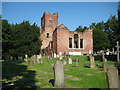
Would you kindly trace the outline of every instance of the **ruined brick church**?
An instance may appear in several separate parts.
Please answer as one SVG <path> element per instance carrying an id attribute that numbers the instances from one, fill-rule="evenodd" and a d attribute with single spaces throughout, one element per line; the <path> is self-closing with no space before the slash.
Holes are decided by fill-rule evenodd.
<path id="1" fill-rule="evenodd" d="M 40 31 L 41 35 L 40 37 L 42 41 L 41 52 L 42 55 L 46 56 L 59 57 L 60 53 L 62 56 L 62 54 L 71 55 L 79 55 L 88 54 L 93 52 L 93 44 L 92 29 L 90 28 L 87 29 L 83 32 L 70 31 L 64 24 L 62 24 L 58 26 L 58 13 L 50 14 L 49 12 L 45 12 L 42 17 L 41 20 L 41 26 Z"/>

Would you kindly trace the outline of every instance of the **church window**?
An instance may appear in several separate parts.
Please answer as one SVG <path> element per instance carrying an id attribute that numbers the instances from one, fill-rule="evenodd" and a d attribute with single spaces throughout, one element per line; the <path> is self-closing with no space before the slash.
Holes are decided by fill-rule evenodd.
<path id="1" fill-rule="evenodd" d="M 69 38 L 69 48 L 72 48 L 72 38 Z"/>
<path id="2" fill-rule="evenodd" d="M 49 20 L 49 23 L 52 24 L 53 22 L 53 20 Z"/>
<path id="3" fill-rule="evenodd" d="M 80 39 L 80 48 L 83 48 L 83 39 Z"/>
<path id="4" fill-rule="evenodd" d="M 49 38 L 49 33 L 47 33 L 47 38 Z"/>
<path id="5" fill-rule="evenodd" d="M 74 48 L 78 48 L 78 34 L 75 34 L 74 37 Z"/>

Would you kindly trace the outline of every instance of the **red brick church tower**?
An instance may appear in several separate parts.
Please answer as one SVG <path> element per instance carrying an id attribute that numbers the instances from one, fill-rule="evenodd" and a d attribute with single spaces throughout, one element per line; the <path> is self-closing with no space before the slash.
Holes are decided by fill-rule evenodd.
<path id="1" fill-rule="evenodd" d="M 53 33 L 53 32 L 58 25 L 58 13 L 54 13 L 53 15 L 48 12 L 45 12 L 42 17 L 41 20 L 41 27 L 40 31 L 41 33 L 42 44 L 41 48 L 43 53 L 46 54 L 48 54 L 49 50 L 48 52 L 48 46 L 50 46 L 50 43 L 52 48 L 52 39 L 53 35 L 52 37 Z"/>

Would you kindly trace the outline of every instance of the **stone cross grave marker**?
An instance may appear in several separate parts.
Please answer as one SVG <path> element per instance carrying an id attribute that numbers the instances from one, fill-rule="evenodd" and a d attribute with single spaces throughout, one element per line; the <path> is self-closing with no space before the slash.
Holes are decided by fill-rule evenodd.
<path id="1" fill-rule="evenodd" d="M 95 64 L 94 57 L 91 53 L 90 55 L 90 68 L 95 68 Z"/>
<path id="2" fill-rule="evenodd" d="M 117 40 L 117 47 L 116 45 L 117 51 L 117 61 L 119 61 L 120 60 L 119 57 L 119 51 L 120 45 L 119 47 L 119 42 Z"/>
<path id="3" fill-rule="evenodd" d="M 107 75 L 109 86 L 109 88 L 118 88 L 119 80 L 118 75 L 118 71 L 116 67 L 112 66 L 110 66 L 107 70 Z"/>
<path id="4" fill-rule="evenodd" d="M 68 64 L 72 64 L 72 59 L 70 58 L 68 58 Z"/>
<path id="5" fill-rule="evenodd" d="M 56 87 L 64 87 L 65 86 L 64 75 L 64 66 L 61 61 L 58 60 L 58 62 L 57 60 L 54 66 L 54 76 L 55 80 L 54 85 Z"/>

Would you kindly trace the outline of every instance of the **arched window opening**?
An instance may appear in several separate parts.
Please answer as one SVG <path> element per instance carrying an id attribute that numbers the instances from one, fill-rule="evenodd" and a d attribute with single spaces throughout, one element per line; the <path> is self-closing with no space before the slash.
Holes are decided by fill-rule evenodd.
<path id="1" fill-rule="evenodd" d="M 72 38 L 69 38 L 69 48 L 72 48 Z"/>
<path id="2" fill-rule="evenodd" d="M 47 38 L 49 38 L 49 33 L 47 33 Z"/>
<path id="3" fill-rule="evenodd" d="M 80 39 L 80 48 L 83 48 L 83 39 Z"/>
<path id="4" fill-rule="evenodd" d="M 75 34 L 74 37 L 74 48 L 78 48 L 78 34 Z"/>

